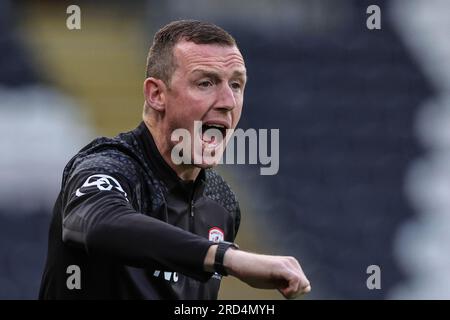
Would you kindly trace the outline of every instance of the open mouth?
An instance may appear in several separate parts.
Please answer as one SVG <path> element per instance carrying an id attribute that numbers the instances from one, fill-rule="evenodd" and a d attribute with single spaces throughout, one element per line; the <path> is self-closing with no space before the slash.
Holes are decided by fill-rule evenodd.
<path id="1" fill-rule="evenodd" d="M 220 124 L 215 124 L 212 123 L 208 124 L 203 124 L 201 128 L 202 132 L 201 133 L 202 141 L 210 145 L 216 146 L 220 143 L 225 139 L 227 129 L 224 125 Z M 218 131 L 219 133 L 221 135 L 218 135 Z"/>

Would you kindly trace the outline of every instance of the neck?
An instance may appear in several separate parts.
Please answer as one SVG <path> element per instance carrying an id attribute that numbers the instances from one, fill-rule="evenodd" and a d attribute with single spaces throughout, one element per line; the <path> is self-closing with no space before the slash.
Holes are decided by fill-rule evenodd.
<path id="1" fill-rule="evenodd" d="M 195 181 L 201 170 L 201 169 L 195 166 L 185 164 L 177 165 L 172 162 L 171 155 L 172 149 L 170 145 L 165 138 L 168 138 L 159 131 L 156 127 L 149 122 L 148 120 L 143 121 L 153 137 L 154 141 L 159 152 L 165 161 L 175 172 L 179 178 L 186 181 L 190 180 Z"/>

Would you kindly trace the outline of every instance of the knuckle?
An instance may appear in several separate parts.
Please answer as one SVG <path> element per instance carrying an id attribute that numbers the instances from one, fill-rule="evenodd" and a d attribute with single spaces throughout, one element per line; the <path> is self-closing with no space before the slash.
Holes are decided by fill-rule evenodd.
<path id="1" fill-rule="evenodd" d="M 287 257 L 290 262 L 294 263 L 298 263 L 297 259 L 291 256 L 290 256 L 288 257 Z"/>

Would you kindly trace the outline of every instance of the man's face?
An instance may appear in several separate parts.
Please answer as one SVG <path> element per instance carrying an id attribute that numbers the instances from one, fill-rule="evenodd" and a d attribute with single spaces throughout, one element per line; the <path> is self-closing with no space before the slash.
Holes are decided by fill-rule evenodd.
<path id="1" fill-rule="evenodd" d="M 192 42 L 180 41 L 174 48 L 174 55 L 176 67 L 171 79 L 169 89 L 166 93 L 165 121 L 169 136 L 176 129 L 183 128 L 189 130 L 192 141 L 191 159 L 202 156 L 214 150 L 215 154 L 222 153 L 223 145 L 219 144 L 218 140 L 205 133 L 206 130 L 213 128 L 220 131 L 225 136 L 226 129 L 235 129 L 242 112 L 244 90 L 246 81 L 246 71 L 243 57 L 236 46 L 222 46 L 215 44 L 196 44 Z M 201 121 L 204 126 L 194 128 L 194 121 Z M 203 160 L 199 167 L 209 167 Z M 194 144 L 201 146 L 200 150 L 194 148 Z M 172 142 L 174 146 L 177 142 Z"/>

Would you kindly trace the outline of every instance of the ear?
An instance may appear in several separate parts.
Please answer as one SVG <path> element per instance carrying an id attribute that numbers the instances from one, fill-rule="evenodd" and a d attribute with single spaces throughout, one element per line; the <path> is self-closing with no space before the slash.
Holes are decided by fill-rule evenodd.
<path id="1" fill-rule="evenodd" d="M 166 94 L 167 89 L 165 84 L 162 80 L 150 77 L 145 79 L 144 83 L 143 88 L 145 99 L 148 105 L 155 110 L 159 112 L 165 112 Z"/>

